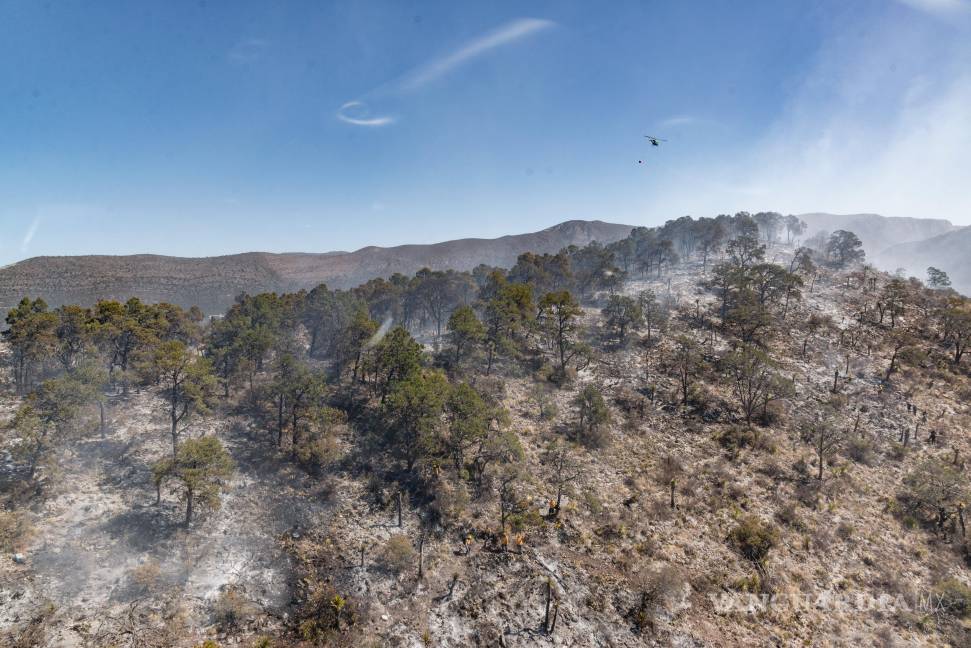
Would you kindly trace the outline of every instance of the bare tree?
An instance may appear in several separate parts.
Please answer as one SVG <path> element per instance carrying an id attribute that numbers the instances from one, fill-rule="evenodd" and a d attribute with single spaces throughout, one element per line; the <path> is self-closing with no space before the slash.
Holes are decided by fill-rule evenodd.
<path id="1" fill-rule="evenodd" d="M 678 337 L 673 364 L 678 377 L 681 394 L 681 401 L 684 406 L 688 403 L 691 388 L 696 374 L 700 366 L 700 355 L 697 343 L 689 337 L 683 335 Z"/>
<path id="2" fill-rule="evenodd" d="M 824 465 L 841 447 L 844 435 L 829 417 L 820 419 L 807 419 L 802 422 L 801 427 L 803 439 L 811 444 L 816 455 L 818 463 L 817 479 L 822 481 L 823 477 Z"/>
<path id="3" fill-rule="evenodd" d="M 961 470 L 940 460 L 931 458 L 924 461 L 904 480 L 909 490 L 904 496 L 905 501 L 914 512 L 926 518 L 933 519 L 938 532 L 943 534 L 947 521 L 959 515 L 963 527 L 963 516 L 962 503 L 968 496 L 966 479 Z"/>
<path id="4" fill-rule="evenodd" d="M 560 510 L 562 499 L 565 489 L 578 480 L 582 474 L 582 469 L 569 447 L 556 440 L 548 449 L 544 457 L 544 462 L 549 470 L 549 481 L 557 493 L 550 509 L 551 516 L 557 514 Z"/>
<path id="5" fill-rule="evenodd" d="M 775 387 L 774 375 L 771 370 L 773 363 L 766 353 L 752 345 L 746 345 L 732 351 L 724 358 L 723 363 L 731 381 L 732 390 L 744 413 L 747 425 L 751 426 L 753 417 L 760 407 L 767 407 Z"/>
<path id="6" fill-rule="evenodd" d="M 524 509 L 524 503 L 520 494 L 519 483 L 523 476 L 521 466 L 511 464 L 504 467 L 497 480 L 497 488 L 500 511 L 500 534 L 507 534 L 507 522 L 511 516 L 521 513 Z"/>

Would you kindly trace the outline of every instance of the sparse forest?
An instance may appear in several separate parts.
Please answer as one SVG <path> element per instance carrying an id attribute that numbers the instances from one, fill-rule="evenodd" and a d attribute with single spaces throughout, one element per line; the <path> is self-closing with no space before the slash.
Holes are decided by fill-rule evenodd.
<path id="1" fill-rule="evenodd" d="M 807 226 L 794 216 L 744 212 L 636 228 L 621 241 L 520 256 L 513 268 L 479 266 L 472 272 L 428 269 L 369 281 L 355 288 L 241 295 L 223 315 L 135 299 L 53 307 L 29 295 L 7 313 L 2 345 L 3 392 L 0 398 L 0 632 L 8 646 L 450 646 L 829 645 L 841 640 L 888 645 L 969 645 L 971 548 L 966 537 L 971 386 L 971 300 L 954 291 L 945 272 L 929 267 L 927 280 L 883 273 L 868 265 L 859 237 L 844 230 L 803 240 Z M 825 596 L 893 602 L 894 609 L 766 606 L 765 600 Z"/>

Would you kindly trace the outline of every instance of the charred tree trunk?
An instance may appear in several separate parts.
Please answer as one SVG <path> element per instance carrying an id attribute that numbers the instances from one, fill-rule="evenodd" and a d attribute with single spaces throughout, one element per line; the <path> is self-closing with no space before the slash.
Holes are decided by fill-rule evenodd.
<path id="1" fill-rule="evenodd" d="M 423 569 L 423 550 L 425 538 L 425 531 L 423 528 L 419 538 L 418 549 L 418 572 L 417 577 L 420 582 L 423 578 L 424 574 Z"/>
<path id="2" fill-rule="evenodd" d="M 187 488 L 186 495 L 186 507 L 185 526 L 188 527 L 191 522 L 193 511 L 193 502 L 194 494 L 192 488 Z"/>
<path id="3" fill-rule="evenodd" d="M 543 625 L 544 632 L 549 633 L 551 632 L 550 624 L 551 616 L 551 606 L 553 597 L 552 594 L 552 581 L 548 578 L 546 582 L 546 592 L 545 613 Z"/>
<path id="4" fill-rule="evenodd" d="M 102 438 L 106 436 L 107 426 L 105 404 L 104 399 L 98 401 L 99 403 L 100 425 L 100 433 Z"/>
<path id="5" fill-rule="evenodd" d="M 283 444 L 284 424 L 284 405 L 285 397 L 281 393 L 278 397 L 277 407 L 278 411 L 277 413 L 278 423 L 278 435 L 277 444 L 281 449 Z"/>
<path id="6" fill-rule="evenodd" d="M 173 386 L 171 391 L 170 404 L 171 432 L 173 453 L 173 457 L 175 457 L 177 453 L 178 439 L 178 421 L 177 408 L 178 392 L 177 382 L 173 381 Z"/>

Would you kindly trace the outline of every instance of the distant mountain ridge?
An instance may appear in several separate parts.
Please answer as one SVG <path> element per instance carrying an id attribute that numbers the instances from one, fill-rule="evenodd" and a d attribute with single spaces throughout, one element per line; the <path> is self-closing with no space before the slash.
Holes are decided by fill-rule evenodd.
<path id="1" fill-rule="evenodd" d="M 971 293 L 971 227 L 956 226 L 946 219 L 895 217 L 886 217 L 875 214 L 852 214 L 842 215 L 822 213 L 810 213 L 798 216 L 808 225 L 806 237 L 821 231 L 831 232 L 840 229 L 854 232 L 863 242 L 868 261 L 878 268 L 892 273 L 901 267 L 911 276 L 925 279 L 927 266 L 934 266 L 948 273 L 956 290 L 965 294 Z"/>
<path id="2" fill-rule="evenodd" d="M 552 253 L 570 245 L 585 245 L 595 240 L 608 243 L 625 238 L 633 226 L 596 221 L 572 220 L 536 232 L 489 239 L 470 238 L 423 245 L 405 245 L 386 248 L 370 246 L 353 252 L 299 253 L 274 253 L 254 252 L 213 257 L 191 258 L 144 254 L 123 256 L 92 255 L 84 256 L 36 257 L 0 268 L 0 310 L 11 308 L 22 296 L 41 297 L 53 306 L 69 303 L 89 305 L 100 298 L 126 299 L 135 296 L 150 302 L 165 301 L 185 306 L 197 305 L 209 313 L 219 313 L 229 307 L 240 292 L 283 291 L 310 288 L 322 283 L 338 288 L 349 288 L 376 277 L 385 277 L 397 272 L 409 275 L 422 268 L 470 270 L 481 263 L 510 268 L 523 252 Z"/>
<path id="3" fill-rule="evenodd" d="M 808 226 L 805 236 L 808 237 L 821 231 L 832 232 L 840 229 L 854 232 L 861 239 L 868 256 L 873 257 L 892 245 L 926 239 L 959 229 L 946 219 L 899 217 L 887 217 L 876 214 L 846 214 L 808 213 L 798 215 Z"/>
<path id="4" fill-rule="evenodd" d="M 875 255 L 873 260 L 879 267 L 890 270 L 904 268 L 908 274 L 922 279 L 926 278 L 926 268 L 932 266 L 947 272 L 955 289 L 964 294 L 971 294 L 971 225 L 924 240 L 899 244 L 888 248 Z"/>
<path id="5" fill-rule="evenodd" d="M 280 253 L 252 252 L 212 257 L 190 258 L 145 254 L 122 256 L 103 255 L 36 257 L 0 268 L 0 313 L 26 295 L 43 298 L 53 306 L 69 303 L 89 305 L 100 298 L 126 299 L 135 296 L 150 302 L 167 301 L 185 306 L 198 305 L 208 313 L 222 313 L 240 292 L 307 290 L 323 282 L 334 288 L 350 288 L 376 277 L 386 277 L 397 272 L 410 275 L 422 268 L 469 270 L 480 264 L 510 268 L 523 252 L 554 253 L 569 245 L 583 246 L 595 240 L 606 244 L 627 237 L 633 226 L 598 221 L 571 220 L 537 232 L 488 239 L 468 238 L 429 244 L 386 247 L 368 246 L 352 252 Z M 869 260 L 887 271 L 902 267 L 922 278 L 929 264 L 949 272 L 958 290 L 971 293 L 971 261 L 966 259 L 971 248 L 971 228 L 958 228 L 944 219 L 890 218 L 872 214 L 838 214 L 812 213 L 799 215 L 808 226 L 807 237 L 817 232 L 844 229 L 855 232 L 863 241 Z"/>

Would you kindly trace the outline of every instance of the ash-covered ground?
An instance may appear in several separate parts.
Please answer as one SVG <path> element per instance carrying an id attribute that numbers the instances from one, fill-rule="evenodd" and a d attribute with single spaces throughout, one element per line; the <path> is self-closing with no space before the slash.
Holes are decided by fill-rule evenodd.
<path id="1" fill-rule="evenodd" d="M 184 506 L 176 493 L 163 491 L 162 502 L 157 505 L 150 466 L 171 450 L 163 402 L 150 393 L 133 393 L 109 402 L 109 428 L 104 437 L 94 432 L 74 441 L 58 455 L 52 476 L 43 487 L 51 491 L 31 513 L 32 529 L 29 542 L 20 553 L 21 565 L 5 555 L 0 573 L 0 631 L 42 614 L 48 604 L 54 604 L 56 618 L 44 622 L 56 630 L 48 645 L 65 646 L 101 645 L 125 633 L 125 620 L 133 608 L 139 614 L 177 617 L 190 636 L 204 636 L 223 593 L 234 589 L 253 609 L 248 621 L 254 631 L 283 615 L 291 598 L 290 559 L 279 543 L 282 537 L 299 537 L 303 530 L 327 524 L 329 513 L 326 491 L 290 463 L 260 451 L 262 441 L 241 419 L 203 420 L 189 430 L 188 435 L 215 434 L 224 442 L 237 467 L 218 510 L 199 517 L 187 528 L 184 523 Z"/>
<path id="2" fill-rule="evenodd" d="M 227 446 L 237 466 L 218 511 L 202 515 L 186 529 L 182 504 L 170 491 L 156 507 L 150 465 L 171 452 L 164 402 L 152 391 L 111 397 L 107 436 L 92 429 L 67 443 L 43 476 L 21 562 L 0 558 L 0 631 L 14 629 L 29 640 L 31 623 L 47 628 L 44 646 L 198 646 L 208 637 L 223 645 L 307 647 L 299 622 L 327 616 L 341 600 L 353 610 L 317 645 L 431 646 L 614 646 L 857 645 L 912 646 L 965 645 L 969 621 L 957 608 L 927 608 L 936 592 L 968 590 L 968 544 L 954 518 L 946 529 L 907 514 L 901 504 L 915 487 L 907 479 L 928 462 L 954 467 L 965 480 L 971 423 L 967 369 L 946 364 L 911 363 L 886 380 L 890 352 L 885 328 L 855 320 L 854 279 L 826 271 L 810 282 L 766 347 L 778 377 L 792 387 L 775 401 L 766 424 L 743 425 L 732 384 L 717 363 L 737 341 L 711 324 L 716 298 L 698 285 L 705 276 L 695 264 L 623 286 L 628 295 L 649 288 L 672 309 L 664 331 L 622 348 L 603 343 L 602 314 L 588 306 L 581 320 L 601 352 L 562 387 L 524 371 L 474 379 L 502 405 L 522 450 L 520 533 L 502 544 L 499 497 L 494 481 L 480 493 L 460 482 L 435 481 L 441 464 L 421 467 L 435 491 L 433 500 L 404 501 L 401 525 L 395 518 L 395 472 L 379 473 L 381 458 L 368 444 L 367 416 L 381 410 L 374 394 L 337 433 L 337 457 L 317 477 L 297 467 L 288 449 L 277 449 L 275 434 L 224 402 L 190 428 L 189 435 L 215 434 Z M 610 416 L 596 444 L 577 443 L 571 451 L 579 469 L 556 515 L 550 515 L 551 481 L 547 450 L 576 436 L 576 396 L 589 384 L 602 391 Z M 681 402 L 675 362 L 678 336 L 691 336 L 703 361 L 692 405 Z M 729 540 L 742 521 L 757 518 L 774 532 L 771 552 L 758 564 L 745 556 Z M 843 437 L 841 446 L 821 462 L 801 425 L 824 411 Z M 449 525 L 423 525 L 432 507 L 455 510 Z M 555 632 L 545 614 L 548 591 L 555 604 Z M 9 420 L 17 399 L 8 397 L 0 414 Z M 826 326 L 806 327 L 812 315 L 827 317 Z M 897 608 L 872 607 L 887 596 Z M 744 607 L 725 609 L 722 600 L 741 601 Z M 828 606 L 834 599 L 852 602 L 839 610 Z M 461 485 L 468 499 L 452 497 Z"/>

